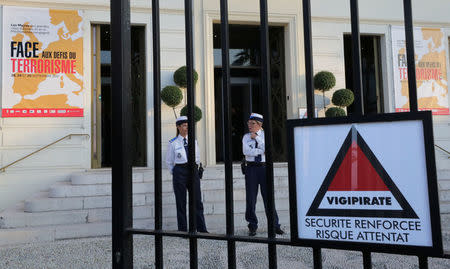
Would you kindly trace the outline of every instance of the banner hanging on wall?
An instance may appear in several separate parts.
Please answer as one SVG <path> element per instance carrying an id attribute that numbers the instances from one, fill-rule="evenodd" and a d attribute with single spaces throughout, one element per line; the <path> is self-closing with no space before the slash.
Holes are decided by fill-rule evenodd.
<path id="1" fill-rule="evenodd" d="M 417 92 L 419 110 L 431 110 L 434 115 L 449 115 L 448 82 L 446 64 L 447 60 L 446 55 L 446 36 L 443 29 L 416 27 L 414 30 L 415 50 L 416 68 Z M 392 26 L 392 33 L 393 61 L 395 98 L 395 104 L 396 112 L 404 112 L 409 111 L 407 64 L 406 48 L 405 41 L 405 32 L 404 27 L 396 26 Z"/>
<path id="2" fill-rule="evenodd" d="M 83 117 L 83 19 L 81 11 L 73 10 L 60 10 L 40 8 L 10 7 L 6 6 L 3 9 L 3 62 L 2 75 L 3 79 L 2 102 L 2 117 Z"/>

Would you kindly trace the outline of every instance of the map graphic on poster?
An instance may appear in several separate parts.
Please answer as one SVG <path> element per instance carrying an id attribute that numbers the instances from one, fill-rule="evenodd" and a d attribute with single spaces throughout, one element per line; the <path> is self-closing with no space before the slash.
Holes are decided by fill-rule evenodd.
<path id="1" fill-rule="evenodd" d="M 2 117 L 83 117 L 83 111 L 83 24 L 82 11 L 72 10 L 60 10 L 40 8 L 8 7 L 4 6 L 3 11 L 3 63 Z"/>
<path id="2" fill-rule="evenodd" d="M 443 29 L 417 27 L 414 29 L 415 51 L 418 106 L 419 110 L 431 110 L 434 115 L 449 115 L 448 89 L 448 83 L 446 63 L 447 60 L 445 46 L 446 42 L 446 38 Z M 407 62 L 404 27 L 393 26 L 392 31 L 393 63 L 395 96 L 395 107 L 397 112 L 404 112 L 409 111 Z"/>

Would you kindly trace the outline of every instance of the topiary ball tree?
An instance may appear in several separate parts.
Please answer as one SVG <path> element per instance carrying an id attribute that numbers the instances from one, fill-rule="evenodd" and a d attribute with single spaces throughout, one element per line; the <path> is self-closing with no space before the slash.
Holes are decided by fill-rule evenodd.
<path id="1" fill-rule="evenodd" d="M 183 95 L 181 90 L 176 86 L 165 86 L 161 92 L 161 98 L 164 103 L 170 107 L 174 108 L 180 104 L 183 98 Z"/>
<path id="2" fill-rule="evenodd" d="M 332 107 L 328 109 L 327 109 L 325 113 L 325 116 L 328 117 L 339 117 L 346 116 L 346 114 L 345 110 L 339 107 Z"/>
<path id="3" fill-rule="evenodd" d="M 176 86 L 165 86 L 161 92 L 161 98 L 164 103 L 170 107 L 172 107 L 174 114 L 175 118 L 177 118 L 176 112 L 175 111 L 175 107 L 179 105 L 183 99 L 183 95 L 181 89 Z"/>
<path id="4" fill-rule="evenodd" d="M 176 70 L 173 76 L 174 81 L 178 86 L 183 88 L 187 88 L 187 68 L 186 66 L 182 66 Z M 198 74 L 194 69 L 193 75 L 194 85 L 195 85 L 198 80 Z"/>
<path id="5" fill-rule="evenodd" d="M 332 72 L 326 71 L 322 71 L 317 73 L 314 77 L 314 88 L 323 92 L 327 91 L 331 89 L 335 86 L 336 82 L 336 79 Z"/>
<path id="6" fill-rule="evenodd" d="M 342 107 L 346 107 L 352 104 L 354 100 L 354 95 L 352 91 L 348 89 L 341 89 L 334 92 L 332 98 L 332 103 L 337 106 Z"/>
<path id="7" fill-rule="evenodd" d="M 322 71 L 317 73 L 314 77 L 314 88 L 317 90 L 321 91 L 323 95 L 323 107 L 325 110 L 325 92 L 328 91 L 334 87 L 336 83 L 336 79 L 332 72 L 326 71 Z"/>
<path id="8" fill-rule="evenodd" d="M 195 122 L 196 122 L 200 121 L 202 117 L 202 113 L 201 109 L 197 106 L 194 106 L 194 118 Z M 188 108 L 186 104 L 181 110 L 180 115 L 183 116 L 187 116 L 188 110 L 187 112 Z"/>

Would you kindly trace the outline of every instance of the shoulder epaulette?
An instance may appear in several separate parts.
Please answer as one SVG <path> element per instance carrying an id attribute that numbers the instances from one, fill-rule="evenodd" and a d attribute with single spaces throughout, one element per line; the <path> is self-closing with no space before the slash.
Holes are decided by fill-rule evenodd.
<path id="1" fill-rule="evenodd" d="M 168 141 L 171 143 L 177 139 L 177 137 L 175 137 L 170 140 Z"/>

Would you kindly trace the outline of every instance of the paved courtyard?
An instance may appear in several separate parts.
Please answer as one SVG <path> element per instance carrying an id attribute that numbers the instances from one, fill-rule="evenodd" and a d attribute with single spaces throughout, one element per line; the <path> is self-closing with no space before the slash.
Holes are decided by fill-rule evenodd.
<path id="1" fill-rule="evenodd" d="M 111 237 L 99 237 L 97 238 L 64 240 L 48 243 L 38 243 L 19 246 L 4 247 L 0 248 L 0 268 L 18 268 L 22 269 L 29 268 L 111 268 Z M 199 268 L 227 268 L 227 261 L 226 242 L 221 241 L 199 240 Z M 267 246 L 261 244 L 237 243 L 237 268 L 268 268 Z M 173 238 L 164 238 L 164 260 L 165 268 L 189 268 L 189 243 L 187 239 Z M 284 246 L 277 246 L 278 268 L 312 268 L 312 249 Z M 352 268 L 362 268 L 362 256 L 360 252 L 334 250 L 324 249 L 323 254 L 323 268 L 343 269 Z M 134 267 L 145 269 L 154 268 L 154 243 L 153 236 L 140 236 L 134 236 Z M 372 254 L 373 268 L 400 268 L 404 269 L 411 268 L 418 268 L 417 257 L 381 254 Z M 450 268 L 450 260 L 440 259 L 430 259 L 429 268 Z M 263 232 L 257 236 L 267 236 Z M 245 231 L 239 231 L 238 234 L 245 234 Z M 288 238 L 289 234 L 282 237 Z"/>

